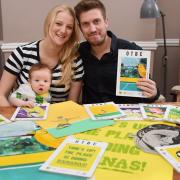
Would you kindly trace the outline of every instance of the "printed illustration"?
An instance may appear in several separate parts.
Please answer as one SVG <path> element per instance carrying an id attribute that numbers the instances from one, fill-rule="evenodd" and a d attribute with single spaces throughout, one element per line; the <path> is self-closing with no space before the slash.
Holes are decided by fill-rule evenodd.
<path id="1" fill-rule="evenodd" d="M 47 118 L 47 116 L 49 104 L 44 104 L 40 105 L 36 105 L 35 107 L 31 108 L 22 107 L 18 107 L 12 117 L 11 120 L 42 120 Z"/>

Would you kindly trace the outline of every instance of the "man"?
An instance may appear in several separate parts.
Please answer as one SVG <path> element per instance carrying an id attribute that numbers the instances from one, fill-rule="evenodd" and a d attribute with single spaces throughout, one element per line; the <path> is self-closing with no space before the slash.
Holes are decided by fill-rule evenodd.
<path id="1" fill-rule="evenodd" d="M 98 0 L 82 0 L 74 7 L 76 14 L 77 18 L 79 22 L 80 27 L 84 37 L 88 41 L 81 43 L 79 50 L 83 60 L 84 66 L 84 82 L 82 100 L 83 104 L 90 103 L 96 103 L 112 101 L 116 103 L 132 103 L 153 102 L 159 97 L 159 93 L 157 90 L 155 82 L 151 80 L 147 80 L 143 78 L 137 82 L 137 87 L 142 90 L 143 94 L 147 96 L 147 98 L 128 97 L 116 96 L 116 79 L 117 67 L 118 53 L 118 49 L 126 49 L 141 50 L 142 48 L 133 43 L 131 43 L 125 40 L 119 39 L 110 31 L 107 30 L 108 26 L 108 21 L 106 15 L 106 11 L 104 5 Z"/>

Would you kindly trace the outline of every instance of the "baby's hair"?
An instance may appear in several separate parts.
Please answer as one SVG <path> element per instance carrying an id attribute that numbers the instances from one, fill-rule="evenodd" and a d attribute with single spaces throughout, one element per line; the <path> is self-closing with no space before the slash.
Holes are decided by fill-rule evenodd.
<path id="1" fill-rule="evenodd" d="M 40 69 L 45 69 L 49 70 L 50 74 L 52 74 L 52 70 L 46 65 L 44 64 L 38 63 L 33 65 L 32 65 L 30 70 L 29 73 L 29 78 L 31 78 L 32 73 L 35 71 L 42 70 Z"/>

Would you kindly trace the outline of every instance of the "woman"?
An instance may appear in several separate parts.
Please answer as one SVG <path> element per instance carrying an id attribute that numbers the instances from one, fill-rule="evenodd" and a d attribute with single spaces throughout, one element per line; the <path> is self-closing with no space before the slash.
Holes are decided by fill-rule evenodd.
<path id="1" fill-rule="evenodd" d="M 81 88 L 81 80 L 83 75 L 83 71 L 82 60 L 78 58 L 77 50 L 78 46 L 79 38 L 79 32 L 78 25 L 76 20 L 74 11 L 70 7 L 63 5 L 59 5 L 52 9 L 48 14 L 45 21 L 44 26 L 44 39 L 30 43 L 20 47 L 16 48 L 14 52 L 10 56 L 6 62 L 3 74 L 1 79 L 0 86 L 0 106 L 11 106 L 7 99 L 10 93 L 14 86 L 14 82 L 16 81 L 17 85 L 27 83 L 29 76 L 29 70 L 33 64 L 40 63 L 47 65 L 51 69 L 53 73 L 52 78 L 52 83 L 50 88 L 50 92 L 52 97 L 52 103 L 64 101 L 68 99 L 77 102 L 78 100 Z"/>

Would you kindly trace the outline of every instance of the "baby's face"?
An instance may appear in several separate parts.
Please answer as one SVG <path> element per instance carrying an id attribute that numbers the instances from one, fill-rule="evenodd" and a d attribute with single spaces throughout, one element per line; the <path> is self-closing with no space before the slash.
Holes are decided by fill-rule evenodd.
<path id="1" fill-rule="evenodd" d="M 45 69 L 39 69 L 41 70 L 34 71 L 32 72 L 30 80 L 31 88 L 32 86 L 33 91 L 39 95 L 46 93 L 47 93 L 50 87 L 51 83 L 51 74 L 49 70 Z"/>

